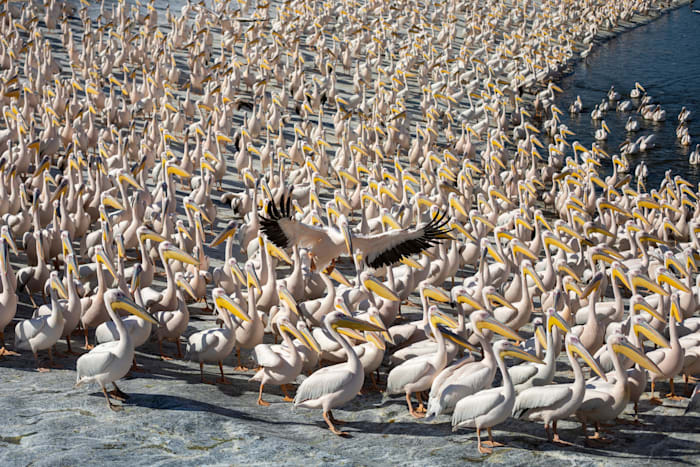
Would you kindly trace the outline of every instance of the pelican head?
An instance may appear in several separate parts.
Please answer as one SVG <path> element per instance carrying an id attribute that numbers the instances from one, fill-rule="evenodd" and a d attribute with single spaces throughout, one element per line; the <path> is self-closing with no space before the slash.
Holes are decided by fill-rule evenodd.
<path id="1" fill-rule="evenodd" d="M 163 241 L 159 246 L 159 250 L 165 260 L 175 260 L 183 262 L 188 264 L 197 265 L 198 261 L 190 255 L 177 247 L 168 241 Z"/>
<path id="2" fill-rule="evenodd" d="M 110 289 L 105 292 L 104 296 L 105 302 L 113 311 L 122 310 L 126 311 L 140 318 L 150 322 L 153 324 L 158 325 L 157 320 L 148 312 L 143 308 L 137 304 L 122 291 L 119 289 Z"/>
<path id="3" fill-rule="evenodd" d="M 513 330 L 490 315 L 487 311 L 480 310 L 471 313 L 469 317 L 474 329 L 480 333 L 484 329 L 488 329 L 501 335 L 508 339 L 511 339 L 515 341 L 519 341 L 523 339 Z"/>
<path id="4" fill-rule="evenodd" d="M 605 381 L 607 381 L 607 377 L 598 363 L 596 359 L 593 358 L 585 347 L 575 335 L 569 333 L 566 335 L 565 342 L 566 350 L 572 353 L 577 353 L 598 376 Z"/>
<path id="5" fill-rule="evenodd" d="M 612 334 L 607 341 L 609 348 L 614 352 L 625 356 L 649 371 L 659 374 L 663 374 L 657 365 L 635 346 L 631 344 L 627 338 L 620 334 Z"/>
<path id="6" fill-rule="evenodd" d="M 217 246 L 222 243 L 235 234 L 238 228 L 238 223 L 232 220 L 211 242 L 209 246 L 213 248 Z"/>
<path id="7" fill-rule="evenodd" d="M 227 311 L 234 316 L 245 322 L 251 321 L 251 319 L 239 305 L 228 296 L 222 288 L 215 288 L 212 292 L 213 301 L 218 309 Z"/>
<path id="8" fill-rule="evenodd" d="M 537 357 L 523 350 L 507 340 L 500 340 L 494 344 L 494 352 L 502 358 L 507 357 L 513 357 L 539 364 L 545 363 Z"/>

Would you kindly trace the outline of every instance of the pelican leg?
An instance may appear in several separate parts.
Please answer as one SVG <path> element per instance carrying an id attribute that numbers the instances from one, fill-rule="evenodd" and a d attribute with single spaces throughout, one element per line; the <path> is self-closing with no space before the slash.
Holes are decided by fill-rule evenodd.
<path id="1" fill-rule="evenodd" d="M 1 348 L 0 346 L 0 357 L 5 356 L 19 356 L 20 354 L 16 352 L 8 350 L 5 346 L 4 336 L 4 332 L 0 330 L 0 342 L 2 346 Z"/>
<path id="2" fill-rule="evenodd" d="M 609 444 L 613 442 L 613 440 L 606 438 L 601 435 L 601 427 L 599 422 L 595 422 L 595 432 L 593 436 L 586 439 L 586 443 L 594 444 L 598 443 Z"/>
<path id="3" fill-rule="evenodd" d="M 183 358 L 183 354 L 182 353 L 180 340 L 179 335 L 176 339 L 177 355 L 178 358 Z"/>
<path id="4" fill-rule="evenodd" d="M 264 385 L 265 384 L 261 383 L 259 389 L 259 396 L 257 402 L 258 405 L 264 406 L 268 406 L 271 404 L 270 403 L 263 400 L 262 397 L 263 389 Z"/>
<path id="5" fill-rule="evenodd" d="M 50 370 L 51 369 L 43 366 L 42 366 L 37 352 L 33 352 L 34 357 L 36 362 L 37 371 L 40 372 L 49 372 Z"/>
<path id="6" fill-rule="evenodd" d="M 485 454 L 490 454 L 493 452 L 491 448 L 485 447 L 482 444 L 480 434 L 481 429 L 477 427 L 477 436 L 478 446 L 477 446 L 480 453 Z"/>
<path id="7" fill-rule="evenodd" d="M 200 361 L 199 366 L 200 364 L 200 378 L 202 383 L 209 384 L 205 379 L 204 377 L 203 366 L 203 362 Z"/>
<path id="8" fill-rule="evenodd" d="M 415 418 L 423 418 L 425 415 L 414 410 L 411 401 L 411 393 L 407 391 L 406 395 L 406 399 L 408 407 L 409 413 Z"/>
<path id="9" fill-rule="evenodd" d="M 94 346 L 93 346 L 89 344 L 88 327 L 86 326 L 84 326 L 83 331 L 84 331 L 85 343 L 84 348 L 85 350 L 89 350 L 93 349 Z"/>
<path id="10" fill-rule="evenodd" d="M 563 445 L 571 446 L 574 444 L 573 443 L 565 441 L 564 441 L 560 438 L 558 433 L 557 430 L 557 420 L 552 421 L 552 428 L 553 436 L 551 441 L 555 443 Z"/>
<path id="11" fill-rule="evenodd" d="M 67 353 L 71 355 L 79 355 L 78 353 L 73 351 L 72 348 L 71 342 L 70 335 L 67 335 L 65 339 L 66 339 L 67 349 Z"/>
<path id="12" fill-rule="evenodd" d="M 372 389 L 377 392 L 381 392 L 381 390 L 378 386 L 377 381 L 377 377 L 376 377 L 374 372 L 372 372 L 371 374 L 370 372 L 370 377 L 372 385 Z"/>
<path id="13" fill-rule="evenodd" d="M 345 421 L 339 420 L 334 417 L 331 411 L 329 411 L 329 417 L 332 422 L 337 425 L 344 425 L 348 423 Z"/>
<path id="14" fill-rule="evenodd" d="M 242 366 L 241 361 L 241 353 L 240 348 L 236 348 L 237 361 L 237 365 L 235 369 L 235 371 L 249 371 L 249 368 Z"/>
<path id="15" fill-rule="evenodd" d="M 38 308 L 38 306 L 35 301 L 31 293 L 29 293 L 29 298 L 34 308 Z M 45 300 L 44 301 L 45 303 Z"/>
<path id="16" fill-rule="evenodd" d="M 673 378 L 670 378 L 669 382 L 670 388 L 670 393 L 665 396 L 667 398 L 673 400 L 682 400 L 686 399 L 682 396 L 679 396 L 675 394 L 674 387 L 674 383 Z"/>
<path id="17" fill-rule="evenodd" d="M 652 379 L 651 384 L 651 394 L 650 403 L 654 404 L 655 405 L 662 405 L 662 400 L 655 396 L 655 383 Z"/>
<path id="18" fill-rule="evenodd" d="M 286 402 L 293 402 L 294 400 L 294 398 L 290 397 L 288 393 L 287 385 L 285 384 L 284 384 L 280 386 L 280 387 L 284 395 L 283 401 Z"/>
<path id="19" fill-rule="evenodd" d="M 129 398 L 129 395 L 125 393 L 117 386 L 115 382 L 111 382 L 114 388 L 113 390 L 108 392 L 109 395 L 115 399 L 123 402 Z"/>
<path id="20" fill-rule="evenodd" d="M 335 427 L 333 422 L 332 419 L 332 415 L 330 410 L 328 411 L 324 411 L 323 416 L 331 432 L 339 436 L 347 436 L 347 433 L 340 431 Z"/>
<path id="21" fill-rule="evenodd" d="M 162 360 L 172 360 L 172 358 L 170 357 L 168 357 L 164 354 L 162 345 L 162 341 L 160 338 L 158 341 L 159 353 Z"/>
<path id="22" fill-rule="evenodd" d="M 418 398 L 419 405 L 416 410 L 417 412 L 425 414 L 426 410 L 423 403 L 423 401 L 422 392 L 417 392 L 416 394 L 417 400 Z"/>
<path id="23" fill-rule="evenodd" d="M 112 404 L 109 395 L 106 390 L 104 386 L 102 386 L 102 391 L 107 401 L 108 405 L 110 409 L 116 412 L 122 410 L 122 407 Z"/>
<path id="24" fill-rule="evenodd" d="M 489 446 L 494 447 L 500 447 L 505 445 L 503 443 L 495 442 L 493 439 L 492 433 L 492 429 L 489 427 L 487 430 L 489 438 L 490 439 L 484 443 L 489 443 Z"/>
<path id="25" fill-rule="evenodd" d="M 231 384 L 231 382 L 226 379 L 224 375 L 224 373 L 222 361 L 219 361 L 218 364 L 220 369 L 221 377 L 221 378 L 216 381 L 217 383 L 222 384 Z"/>

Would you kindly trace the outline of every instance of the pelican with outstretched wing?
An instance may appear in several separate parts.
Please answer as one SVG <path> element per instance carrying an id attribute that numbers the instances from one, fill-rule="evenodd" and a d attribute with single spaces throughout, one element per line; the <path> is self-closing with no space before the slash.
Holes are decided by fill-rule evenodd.
<path id="1" fill-rule="evenodd" d="M 270 241 L 280 248 L 286 248 L 296 245 L 310 249 L 310 254 L 314 260 L 316 269 L 323 270 L 334 260 L 345 253 L 351 256 L 356 251 L 360 251 L 367 266 L 374 268 L 391 265 L 411 255 L 420 253 L 437 244 L 443 239 L 449 238 L 450 229 L 445 227 L 449 221 L 448 215 L 439 212 L 431 221 L 421 226 L 398 230 L 391 230 L 383 233 L 371 235 L 351 234 L 346 216 L 340 215 L 336 224 L 325 227 L 304 224 L 293 218 L 291 210 L 291 196 L 282 197 L 278 207 L 273 199 L 269 202 L 268 217 L 260 216 L 261 229 Z"/>

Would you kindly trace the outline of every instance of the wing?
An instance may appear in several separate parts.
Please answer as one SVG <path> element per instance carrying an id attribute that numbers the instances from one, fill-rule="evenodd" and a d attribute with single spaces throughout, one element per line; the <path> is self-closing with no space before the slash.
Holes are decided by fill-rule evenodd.
<path id="1" fill-rule="evenodd" d="M 218 344 L 219 338 L 217 333 L 218 329 L 204 331 L 191 335 L 189 339 L 189 345 L 193 351 L 199 353 L 204 351 L 207 349 L 214 347 Z"/>
<path id="2" fill-rule="evenodd" d="M 373 268 L 391 265 L 408 256 L 422 252 L 438 243 L 443 239 L 449 238 L 448 233 L 452 230 L 445 227 L 449 220 L 445 212 L 438 214 L 433 220 L 421 227 L 415 227 L 410 229 L 394 230 L 375 235 L 353 235 L 353 247 L 361 251 L 367 265 Z"/>
<path id="3" fill-rule="evenodd" d="M 15 330 L 16 334 L 15 339 L 16 342 L 25 342 L 43 332 L 46 326 L 48 316 L 44 316 L 37 318 L 24 320 L 17 324 Z"/>
<path id="4" fill-rule="evenodd" d="M 267 368 L 274 369 L 284 362 L 283 361 L 278 353 L 272 350 L 269 345 L 265 344 L 257 344 L 253 350 L 254 358 L 257 363 L 261 366 Z"/>
<path id="5" fill-rule="evenodd" d="M 666 349 L 660 348 L 662 349 L 657 349 L 647 353 L 647 357 L 653 361 L 656 365 L 660 365 L 665 359 L 668 353 L 669 352 L 666 351 L 670 349 Z"/>
<path id="6" fill-rule="evenodd" d="M 260 228 L 267 238 L 280 248 L 286 248 L 296 245 L 303 247 L 311 247 L 323 240 L 324 236 L 327 237 L 326 232 L 322 229 L 299 222 L 292 217 L 291 210 L 291 202 L 292 198 L 290 193 L 286 198 L 281 198 L 279 208 L 273 200 L 269 200 L 269 218 L 259 214 L 260 224 Z"/>
<path id="7" fill-rule="evenodd" d="M 522 383 L 530 379 L 537 373 L 538 369 L 534 364 L 520 364 L 515 366 L 508 368 L 508 372 L 512 379 L 513 385 L 517 385 Z"/>
<path id="8" fill-rule="evenodd" d="M 418 380 L 432 368 L 429 359 L 421 357 L 416 357 L 401 364 L 390 371 L 387 381 L 387 394 L 395 394 L 403 391 L 405 386 Z"/>
<path id="9" fill-rule="evenodd" d="M 571 399 L 571 387 L 568 383 L 562 385 L 553 385 L 529 388 L 523 391 L 517 396 L 513 412 L 518 418 L 526 410 L 530 409 L 549 408 L 554 408 Z"/>
<path id="10" fill-rule="evenodd" d="M 106 372 L 111 364 L 116 358 L 115 354 L 107 349 L 104 350 L 96 348 L 92 351 L 80 357 L 77 362 L 76 367 L 79 378 L 95 376 Z"/>
<path id="11" fill-rule="evenodd" d="M 322 368 L 315 372 L 301 383 L 297 390 L 294 402 L 295 406 L 307 400 L 313 400 L 328 394 L 334 393 L 343 389 L 351 380 L 353 376 L 348 370 L 347 363 L 340 364 Z"/>
<path id="12" fill-rule="evenodd" d="M 488 413 L 505 400 L 501 387 L 482 391 L 470 396 L 466 397 L 459 401 L 455 407 L 452 419 L 452 425 L 455 426 L 466 421 L 472 420 L 477 417 Z"/>

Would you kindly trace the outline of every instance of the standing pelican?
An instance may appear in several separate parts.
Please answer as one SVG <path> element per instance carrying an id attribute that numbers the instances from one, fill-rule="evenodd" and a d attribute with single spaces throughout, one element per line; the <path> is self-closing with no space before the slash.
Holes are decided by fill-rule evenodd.
<path id="1" fill-rule="evenodd" d="M 493 447 L 503 445 L 494 442 L 491 431 L 492 427 L 503 422 L 511 415 L 515 402 L 515 390 L 504 361 L 504 357 L 511 356 L 536 363 L 543 364 L 542 360 L 528 353 L 506 340 L 502 340 L 495 343 L 494 348 L 499 370 L 503 378 L 503 383 L 501 387 L 487 389 L 466 397 L 459 401 L 455 407 L 452 419 L 453 431 L 465 427 L 472 427 L 477 429 L 478 450 L 482 453 L 490 453 L 492 450 L 483 446 L 481 440 L 481 429 L 487 428 L 489 439 L 488 444 Z"/>
<path id="2" fill-rule="evenodd" d="M 111 410 L 118 411 L 121 407 L 113 405 L 110 399 L 110 394 L 115 398 L 123 400 L 127 397 L 117 386 L 115 382 L 127 374 L 133 361 L 134 349 L 131 338 L 115 310 L 123 310 L 149 321 L 153 324 L 157 324 L 154 318 L 146 311 L 135 303 L 123 292 L 117 289 L 110 289 L 104 293 L 104 301 L 107 312 L 114 323 L 119 336 L 117 340 L 97 345 L 89 352 L 78 358 L 76 367 L 77 371 L 76 387 L 86 383 L 95 383 L 99 384 Z M 114 387 L 114 391 L 107 393 L 106 386 L 110 382 Z"/>
<path id="3" fill-rule="evenodd" d="M 346 315 L 339 311 L 333 311 L 324 318 L 323 325 L 334 340 L 340 344 L 344 349 L 348 358 L 347 362 L 325 367 L 318 370 L 302 382 L 297 391 L 294 401 L 295 407 L 314 408 L 322 408 L 324 419 L 332 433 L 342 436 L 346 435 L 335 427 L 337 420 L 333 418 L 331 410 L 348 402 L 354 398 L 362 388 L 364 381 L 364 372 L 360 361 L 349 342 L 337 332 L 339 328 L 345 328 L 363 331 L 371 331 L 380 332 L 386 330 L 378 326 Z"/>
<path id="4" fill-rule="evenodd" d="M 291 335 L 308 348 L 312 349 L 312 342 L 292 325 L 285 316 L 277 320 L 277 327 L 287 347 L 274 351 L 269 344 L 257 344 L 253 350 L 255 359 L 262 368 L 253 376 L 250 381 L 260 381 L 258 405 L 269 406 L 269 402 L 262 400 L 262 394 L 265 384 L 271 384 L 280 385 L 285 396 L 283 400 L 290 403 L 294 400 L 288 394 L 286 386 L 297 378 L 302 371 L 303 360 L 292 340 Z"/>
<path id="5" fill-rule="evenodd" d="M 38 353 L 39 350 L 48 350 L 49 360 L 50 365 L 53 365 L 53 358 L 51 348 L 61 337 L 63 331 L 64 319 L 62 310 L 57 298 L 56 293 L 58 291 L 62 298 L 67 299 L 67 294 L 60 280 L 56 271 L 50 273 L 50 284 L 51 312 L 45 315 L 21 321 L 15 326 L 15 348 L 25 350 L 30 350 L 33 354 L 37 362 L 37 367 L 39 371 L 49 371 L 39 366 Z"/>
<path id="6" fill-rule="evenodd" d="M 201 381 L 205 382 L 203 370 L 204 362 L 217 362 L 222 376 L 217 382 L 224 384 L 228 382 L 224 375 L 222 360 L 232 352 L 235 344 L 234 326 L 230 314 L 243 321 L 250 321 L 250 319 L 236 302 L 226 295 L 223 289 L 215 288 L 212 292 L 212 297 L 219 317 L 224 323 L 224 327 L 200 331 L 190 336 L 185 356 L 186 360 L 195 360 L 199 361 Z"/>
<path id="7" fill-rule="evenodd" d="M 529 387 L 517 395 L 513 411 L 514 417 L 534 421 L 540 421 L 544 423 L 546 433 L 550 442 L 561 443 L 557 429 L 557 421 L 573 415 L 583 401 L 585 393 L 585 382 L 581 366 L 573 352 L 578 354 L 604 381 L 606 378 L 597 362 L 581 343 L 577 337 L 571 334 L 567 334 L 565 340 L 565 349 L 574 373 L 574 383 L 558 384 L 536 387 Z M 550 433 L 550 422 L 552 431 Z"/>

